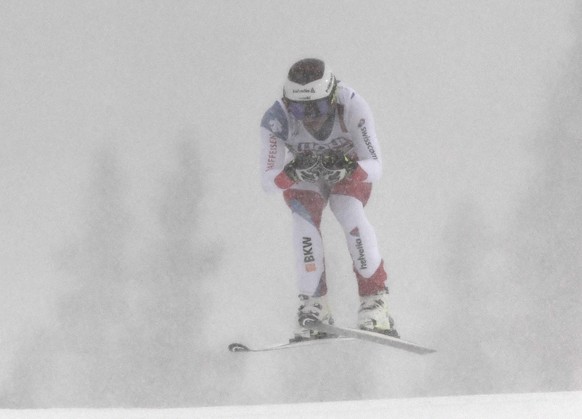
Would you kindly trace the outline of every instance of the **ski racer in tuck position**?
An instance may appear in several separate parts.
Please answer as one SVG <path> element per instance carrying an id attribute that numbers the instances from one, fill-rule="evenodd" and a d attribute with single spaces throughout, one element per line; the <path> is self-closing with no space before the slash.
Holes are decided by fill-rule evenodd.
<path id="1" fill-rule="evenodd" d="M 323 243 L 320 226 L 323 211 L 327 204 L 343 229 L 351 257 L 359 291 L 360 303 L 358 314 L 358 328 L 399 337 L 388 310 L 386 282 L 387 278 L 374 229 L 365 215 L 364 208 L 371 194 L 372 184 L 381 177 L 382 164 L 373 116 L 367 102 L 351 88 L 338 80 L 324 61 L 308 57 L 293 64 L 284 85 L 282 98 L 276 101 L 265 113 L 261 122 L 261 152 L 260 159 L 263 188 L 268 192 L 282 191 L 285 200 L 292 213 L 292 244 L 294 249 L 300 304 L 298 314 L 299 323 L 291 342 L 326 337 L 320 333 L 303 327 L 301 319 L 306 316 L 333 325 L 333 319 L 326 296 L 327 290 Z"/>

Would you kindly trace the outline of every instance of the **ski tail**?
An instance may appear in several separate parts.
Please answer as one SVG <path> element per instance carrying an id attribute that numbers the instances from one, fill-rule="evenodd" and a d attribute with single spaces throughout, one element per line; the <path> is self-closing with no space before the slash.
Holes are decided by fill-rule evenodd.
<path id="1" fill-rule="evenodd" d="M 301 341 L 282 343 L 270 346 L 264 346 L 252 347 L 239 343 L 233 343 L 228 346 L 229 352 L 262 352 L 279 350 L 295 348 L 310 347 L 318 345 L 333 343 L 343 341 L 352 341 L 356 339 L 348 337 L 325 337 L 327 338 L 313 339 L 309 339 Z"/>

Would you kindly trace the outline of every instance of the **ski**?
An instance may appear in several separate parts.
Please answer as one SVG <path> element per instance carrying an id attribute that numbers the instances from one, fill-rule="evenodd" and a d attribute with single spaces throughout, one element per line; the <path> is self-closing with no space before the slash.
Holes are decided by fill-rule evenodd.
<path id="1" fill-rule="evenodd" d="M 303 320 L 302 326 L 310 329 L 321 332 L 335 335 L 346 338 L 352 338 L 376 343 L 419 354 L 425 354 L 437 352 L 435 350 L 410 342 L 397 338 L 385 335 L 377 332 L 373 332 L 357 329 L 341 327 L 342 326 L 329 325 L 313 319 L 307 318 Z"/>
<path id="2" fill-rule="evenodd" d="M 233 343 L 228 346 L 229 352 L 262 352 L 280 350 L 285 349 L 306 347 L 337 342 L 340 341 L 352 341 L 355 339 L 348 337 L 327 337 L 329 338 L 324 338 L 308 340 L 296 342 L 290 342 L 278 344 L 270 346 L 256 347 L 252 347 L 239 343 Z"/>
<path id="3" fill-rule="evenodd" d="M 436 350 L 422 346 L 412 342 L 389 336 L 376 332 L 325 324 L 315 320 L 307 318 L 303 322 L 303 326 L 310 329 L 335 336 L 331 337 L 294 342 L 281 343 L 269 346 L 252 347 L 239 343 L 233 343 L 228 346 L 229 352 L 262 352 L 307 347 L 344 341 L 352 341 L 357 340 L 366 341 L 399 349 L 418 354 L 427 354 L 436 352 Z"/>

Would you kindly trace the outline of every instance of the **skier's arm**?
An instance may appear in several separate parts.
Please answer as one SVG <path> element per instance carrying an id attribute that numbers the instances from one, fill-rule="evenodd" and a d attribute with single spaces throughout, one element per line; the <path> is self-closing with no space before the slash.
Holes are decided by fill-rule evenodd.
<path id="1" fill-rule="evenodd" d="M 260 135 L 261 144 L 260 157 L 260 161 L 261 181 L 263 189 L 267 192 L 273 192 L 280 191 L 293 185 L 294 181 L 287 176 L 284 170 L 287 159 L 286 147 L 284 141 L 288 133 L 288 126 L 287 117 L 280 102 L 277 101 L 265 114 L 261 122 Z"/>
<path id="2" fill-rule="evenodd" d="M 284 174 L 284 170 L 286 158 L 286 149 L 283 141 L 265 128 L 261 127 L 261 151 L 260 160 L 261 180 L 263 189 L 267 192 L 274 192 L 292 186 L 292 182 L 289 178 L 289 184 L 285 183 Z"/>
<path id="3" fill-rule="evenodd" d="M 366 101 L 356 93 L 352 92 L 346 103 L 346 123 L 354 141 L 354 146 L 358 159 L 358 167 L 354 173 L 359 179 L 368 182 L 375 182 L 379 180 L 382 174 L 382 163 L 379 143 L 376 133 L 374 120 L 372 112 Z"/>

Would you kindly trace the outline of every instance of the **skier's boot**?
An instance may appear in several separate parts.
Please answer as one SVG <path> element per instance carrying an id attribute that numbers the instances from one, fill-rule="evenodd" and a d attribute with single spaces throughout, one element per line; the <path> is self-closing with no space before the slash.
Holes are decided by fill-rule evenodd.
<path id="1" fill-rule="evenodd" d="M 333 337 L 335 336 L 311 330 L 302 326 L 302 321 L 307 318 L 317 320 L 327 324 L 333 324 L 333 318 L 330 311 L 326 296 L 316 297 L 310 297 L 306 295 L 298 295 L 301 302 L 298 311 L 298 324 L 293 337 L 289 342 L 298 342 L 308 340 Z"/>
<path id="2" fill-rule="evenodd" d="M 367 296 L 360 296 L 360 307 L 358 313 L 358 327 L 361 329 L 381 333 L 393 337 L 399 338 L 398 333 L 394 327 L 394 321 L 389 314 L 387 302 L 388 294 L 386 289 L 375 294 Z"/>

